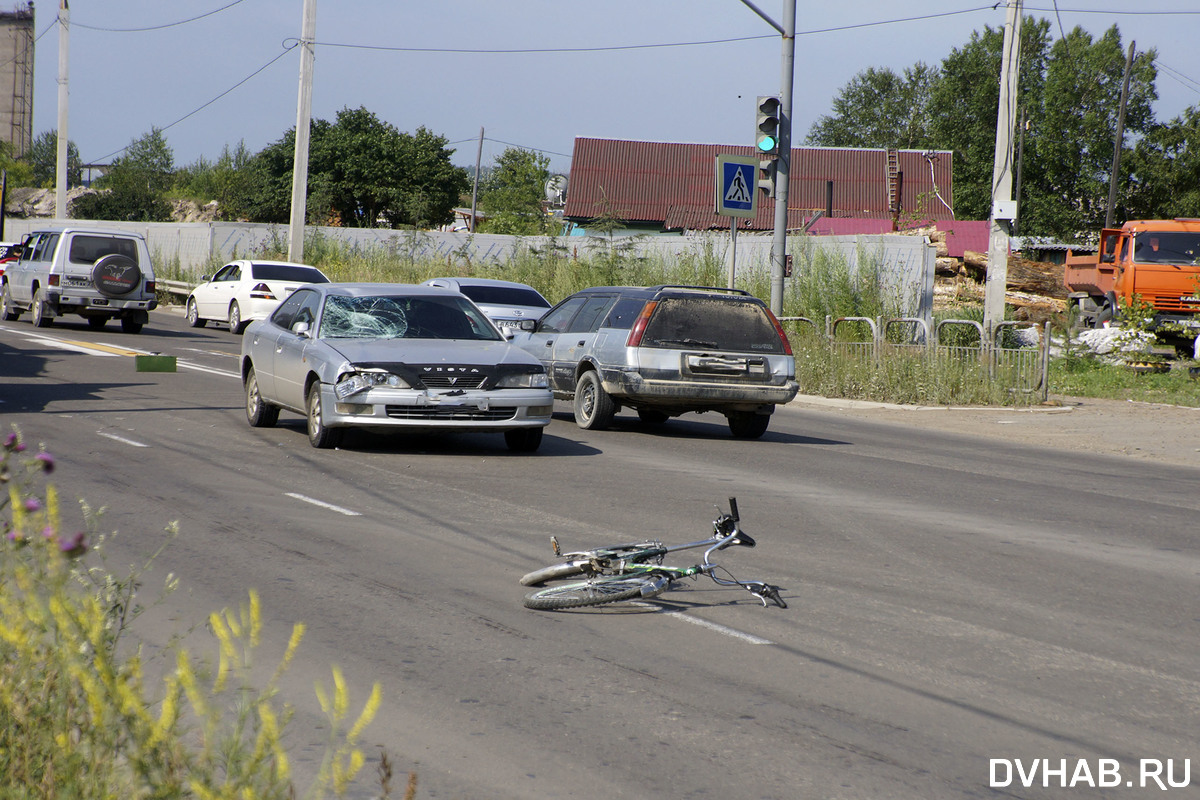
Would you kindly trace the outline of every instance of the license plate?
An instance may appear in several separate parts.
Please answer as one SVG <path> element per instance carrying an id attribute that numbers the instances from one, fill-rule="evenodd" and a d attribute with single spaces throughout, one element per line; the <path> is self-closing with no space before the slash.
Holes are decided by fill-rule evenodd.
<path id="1" fill-rule="evenodd" d="M 107 299 L 99 298 L 95 298 L 91 300 L 91 304 L 95 306 L 105 306 L 109 305 L 109 301 Z"/>

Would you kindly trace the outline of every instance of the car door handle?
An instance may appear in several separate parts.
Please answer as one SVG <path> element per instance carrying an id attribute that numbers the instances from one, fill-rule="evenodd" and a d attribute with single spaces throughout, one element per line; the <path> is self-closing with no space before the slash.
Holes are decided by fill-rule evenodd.
<path id="1" fill-rule="evenodd" d="M 545 343 L 545 347 L 552 347 L 553 343 L 553 340 L 547 340 Z"/>
<path id="2" fill-rule="evenodd" d="M 576 347 L 581 347 L 585 345 L 586 341 L 587 340 L 579 340 L 577 343 Z"/>

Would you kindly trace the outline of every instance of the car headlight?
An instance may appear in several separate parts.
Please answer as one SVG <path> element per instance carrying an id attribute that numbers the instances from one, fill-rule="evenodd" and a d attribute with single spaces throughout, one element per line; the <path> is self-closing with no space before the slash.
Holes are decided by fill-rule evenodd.
<path id="1" fill-rule="evenodd" d="M 409 384 L 401 378 L 384 370 L 363 370 L 355 372 L 344 373 L 334 386 L 334 392 L 337 400 L 343 400 L 354 395 L 378 386 L 386 386 L 394 388 L 410 388 Z"/>
<path id="2" fill-rule="evenodd" d="M 497 383 L 497 388 L 544 388 L 548 387 L 548 378 L 545 372 L 509 374 L 500 378 Z"/>

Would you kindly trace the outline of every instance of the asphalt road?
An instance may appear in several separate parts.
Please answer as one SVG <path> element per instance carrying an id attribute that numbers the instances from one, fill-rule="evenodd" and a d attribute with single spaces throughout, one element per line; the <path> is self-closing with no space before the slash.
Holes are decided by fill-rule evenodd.
<path id="1" fill-rule="evenodd" d="M 1079 453 L 810 406 L 785 407 L 759 442 L 733 440 L 721 416 L 695 416 L 648 428 L 624 413 L 610 432 L 584 432 L 559 413 L 536 455 L 510 454 L 499 436 L 354 437 L 336 452 L 310 449 L 299 418 L 285 415 L 273 430 L 247 427 L 235 366 L 240 340 L 222 329 L 188 330 L 177 315 L 157 312 L 141 336 L 66 322 L 41 331 L 24 322 L 0 323 L 0 416 L 57 456 L 60 492 L 106 508 L 101 529 L 120 531 L 109 544 L 116 563 L 132 561 L 162 543 L 165 524 L 178 519 L 180 532 L 155 564 L 147 590 L 173 572 L 184 588 L 147 613 L 137 634 L 152 648 L 190 626 L 192 646 L 215 653 L 202 625 L 209 611 L 242 602 L 251 587 L 260 592 L 267 624 L 262 665 L 269 670 L 296 621 L 307 624 L 305 643 L 282 688 L 297 712 L 290 734 L 299 774 L 316 769 L 324 739 L 312 687 L 338 663 L 360 703 L 373 680 L 383 683 L 384 708 L 367 733 L 370 761 L 359 795 L 366 798 L 378 744 L 399 771 L 417 770 L 420 798 L 849 798 L 1134 797 L 1164 794 L 1144 772 L 1158 764 L 1170 797 L 1200 797 L 1200 560 L 1196 532 L 1200 469 L 1151 460 Z M 518 576 L 550 561 L 549 536 L 574 549 L 650 535 L 677 543 L 705 537 L 715 509 L 737 495 L 744 525 L 760 544 L 720 556 L 735 575 L 782 584 L 789 609 L 762 608 L 751 595 L 703 582 L 640 606 L 573 612 L 524 610 Z M 178 356 L 177 373 L 138 373 L 128 353 L 134 349 Z"/>

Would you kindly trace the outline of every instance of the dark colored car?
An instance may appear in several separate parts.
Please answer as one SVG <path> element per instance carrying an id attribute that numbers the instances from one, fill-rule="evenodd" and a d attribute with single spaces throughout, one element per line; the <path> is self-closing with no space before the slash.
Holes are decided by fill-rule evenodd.
<path id="1" fill-rule="evenodd" d="M 661 285 L 649 287 L 594 287 L 578 292 L 552 308 L 539 321 L 522 323 L 522 331 L 512 341 L 545 363 L 555 398 L 573 401 L 576 423 L 584 429 L 604 429 L 621 407 L 633 408 L 644 422 L 659 423 L 684 413 L 714 411 L 726 416 L 732 434 L 739 438 L 757 438 L 765 432 L 776 405 L 792 400 L 798 391 L 791 347 L 776 318 L 762 301 L 744 291 L 718 288 Z"/>

